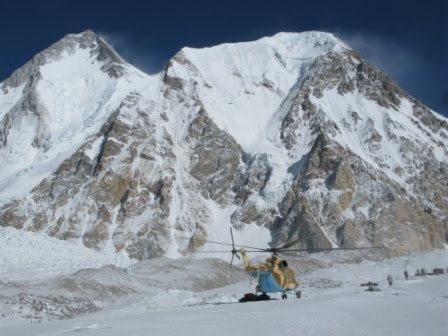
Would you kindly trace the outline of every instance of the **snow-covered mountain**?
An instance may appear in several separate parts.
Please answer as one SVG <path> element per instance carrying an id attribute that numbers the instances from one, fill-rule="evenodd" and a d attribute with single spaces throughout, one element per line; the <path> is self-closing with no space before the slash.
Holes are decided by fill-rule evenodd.
<path id="1" fill-rule="evenodd" d="M 159 74 L 149 76 L 128 64 L 92 31 L 76 35 L 69 35 L 35 57 L 0 85 L 0 225 L 45 232 L 57 238 L 82 241 L 85 246 L 101 250 L 126 251 L 130 256 L 141 259 L 162 255 L 177 257 L 202 248 L 200 241 L 182 239 L 188 237 L 220 241 L 227 239 L 229 225 L 233 225 L 239 243 L 258 246 L 277 245 L 299 238 L 298 247 L 344 247 L 382 245 L 390 256 L 413 251 L 425 251 L 443 246 L 448 236 L 448 120 L 412 98 L 384 74 L 331 34 L 318 32 L 282 33 L 251 42 L 227 44 L 201 49 L 184 48 L 173 57 Z"/>

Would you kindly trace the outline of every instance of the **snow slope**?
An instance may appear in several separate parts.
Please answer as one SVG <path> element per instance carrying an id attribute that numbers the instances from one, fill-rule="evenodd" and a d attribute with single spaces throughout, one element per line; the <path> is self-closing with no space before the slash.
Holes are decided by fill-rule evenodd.
<path id="1" fill-rule="evenodd" d="M 307 297 L 299 300 L 274 301 L 244 304 L 204 305 L 195 305 L 199 300 L 190 294 L 173 291 L 159 297 L 166 301 L 173 298 L 178 303 L 180 298 L 188 306 L 150 309 L 146 307 L 141 309 L 127 306 L 118 306 L 93 316 L 87 316 L 76 320 L 36 326 L 25 325 L 5 328 L 5 332 L 20 336 L 31 332 L 41 335 L 106 335 L 111 336 L 128 334 L 137 336 L 150 334 L 175 335 L 203 335 L 211 333 L 218 336 L 256 334 L 261 335 L 340 335 L 428 335 L 439 336 L 446 335 L 448 328 L 446 320 L 447 300 L 442 293 L 447 293 L 447 275 L 436 278 L 429 278 L 418 281 L 400 282 L 393 288 L 388 288 L 380 293 L 365 292 L 360 289 L 355 289 L 350 293 L 335 293 L 330 296 Z"/>
<path id="2" fill-rule="evenodd" d="M 180 52 L 181 56 L 192 63 L 191 67 L 186 66 L 180 62 L 175 62 L 167 74 L 187 80 L 193 78 L 197 79 L 200 85 L 208 89 L 198 90 L 199 98 L 216 123 L 224 130 L 234 137 L 243 148 L 248 149 L 264 138 L 264 133 L 273 115 L 295 82 L 305 75 L 307 69 L 318 56 L 333 51 L 340 51 L 347 47 L 331 34 L 319 32 L 308 32 L 304 33 L 281 33 L 251 42 L 223 44 L 214 47 L 197 49 L 183 48 Z"/>
<path id="3" fill-rule="evenodd" d="M 67 247 L 65 252 L 58 248 L 59 241 L 50 239 L 44 235 L 29 233 L 20 238 L 9 232 L 7 236 L 16 238 L 7 240 L 2 228 L 0 250 L 2 258 L 2 271 L 0 285 L 1 296 L 18 295 L 23 299 L 22 303 L 0 307 L 0 334 L 20 336 L 31 335 L 93 335 L 104 336 L 161 334 L 166 335 L 200 335 L 212 332 L 217 336 L 254 334 L 261 335 L 333 335 L 337 336 L 358 335 L 446 335 L 448 328 L 446 317 L 448 310 L 448 275 L 415 277 L 405 280 L 403 274 L 405 268 L 412 276 L 416 269 L 424 268 L 429 271 L 437 267 L 448 268 L 448 251 L 443 250 L 386 260 L 366 260 L 360 263 L 346 264 L 339 263 L 343 254 L 335 255 L 328 253 L 316 256 L 313 265 L 321 264 L 317 269 L 300 274 L 302 298 L 239 304 L 238 299 L 245 293 L 252 292 L 255 284 L 245 281 L 204 291 L 199 288 L 195 290 L 187 289 L 202 282 L 189 277 L 209 273 L 218 265 L 204 260 L 184 262 L 168 268 L 163 268 L 163 261 L 147 261 L 132 265 L 123 260 L 109 260 L 117 265 L 129 265 L 129 271 L 117 279 L 110 267 L 76 272 L 77 277 L 90 275 L 92 280 L 101 280 L 109 285 L 122 286 L 123 290 L 132 283 L 136 292 L 116 297 L 115 303 L 105 305 L 102 310 L 84 314 L 69 320 L 55 320 L 36 324 L 19 316 L 20 308 L 26 304 L 27 295 L 40 301 L 45 293 L 43 285 L 36 287 L 36 281 L 45 277 L 44 281 L 51 287 L 61 280 L 53 275 L 71 272 L 80 267 L 99 265 L 108 261 L 95 255 L 89 249 L 64 243 Z M 377 282 L 381 291 L 375 292 L 366 291 L 360 284 L 368 281 Z M 45 254 L 45 260 L 37 258 L 36 254 L 38 245 Z M 390 273 L 395 280 L 392 286 L 387 285 L 386 278 Z M 58 295 L 75 299 L 73 290 Z M 294 263 L 307 264 L 310 260 L 292 258 Z M 65 263 L 55 263 L 61 255 L 65 255 Z M 147 287 L 146 283 L 157 284 L 159 280 L 160 287 Z M 30 287 L 30 282 L 21 280 L 34 278 L 34 285 Z M 54 269 L 49 272 L 46 264 L 54 265 Z M 19 245 L 37 247 L 19 249 Z M 226 272 L 243 272 L 229 269 L 227 264 Z M 26 276 L 33 260 L 32 272 Z M 84 288 L 87 292 L 93 293 L 92 288 Z M 166 279 L 170 281 L 170 287 L 165 286 Z"/>
<path id="4" fill-rule="evenodd" d="M 19 230 L 8 227 L 4 228 L 0 226 L 0 281 L 16 281 L 45 279 L 60 275 L 69 274 L 84 268 L 99 267 L 110 264 L 113 264 L 120 267 L 126 267 L 136 262 L 123 253 L 101 251 L 101 252 L 87 248 L 78 242 L 78 243 L 64 241 L 51 237 L 44 233 L 36 233 Z"/>
<path id="5" fill-rule="evenodd" d="M 279 33 L 271 37 L 266 37 L 255 41 L 226 44 L 201 49 L 183 48 L 172 60 L 172 65 L 167 72 L 169 76 L 180 78 L 186 82 L 195 82 L 193 90 L 206 111 L 216 124 L 230 135 L 242 146 L 243 150 L 254 155 L 258 153 L 267 154 L 269 162 L 273 167 L 272 174 L 264 191 L 267 196 L 267 203 L 277 203 L 291 183 L 287 169 L 309 150 L 309 144 L 313 138 L 312 134 L 300 140 L 307 145 L 291 159 L 279 138 L 281 126 L 281 120 L 286 112 L 282 106 L 289 93 L 295 89 L 295 85 L 308 75 L 308 69 L 318 57 L 330 52 L 340 52 L 349 48 L 332 34 L 315 31 L 302 33 Z"/>
<path id="6" fill-rule="evenodd" d="M 7 132 L 7 140 L 0 149 L 0 204 L 11 198 L 20 196 L 27 192 L 44 178 L 53 173 L 63 160 L 70 156 L 91 136 L 98 132 L 108 118 L 130 92 L 142 90 L 156 80 L 158 76 L 150 76 L 123 62 L 121 66 L 126 70 L 121 78 L 112 77 L 102 70 L 108 59 L 99 61 L 93 51 L 101 42 L 93 41 L 94 45 L 89 48 L 83 47 L 77 39 L 92 39 L 92 33 L 87 32 L 76 35 L 69 35 L 38 55 L 53 54 L 37 67 L 32 60 L 19 70 L 36 67 L 37 74 L 29 75 L 28 82 L 17 87 L 7 87 L 7 81 L 0 84 L 3 91 L 0 95 L 0 120 L 8 113 L 12 127 Z M 36 138 L 43 144 L 36 145 Z M 65 47 L 59 50 L 61 43 Z M 72 42 L 77 47 L 72 47 Z"/>

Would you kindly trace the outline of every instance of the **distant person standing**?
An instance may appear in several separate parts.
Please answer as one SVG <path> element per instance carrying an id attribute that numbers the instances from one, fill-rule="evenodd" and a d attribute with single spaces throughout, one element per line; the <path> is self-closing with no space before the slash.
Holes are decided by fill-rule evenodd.
<path id="1" fill-rule="evenodd" d="M 409 275 L 407 270 L 404 271 L 404 276 L 407 281 Z"/>
<path id="2" fill-rule="evenodd" d="M 387 276 L 387 280 L 390 287 L 393 283 L 393 279 L 391 275 L 390 274 Z"/>

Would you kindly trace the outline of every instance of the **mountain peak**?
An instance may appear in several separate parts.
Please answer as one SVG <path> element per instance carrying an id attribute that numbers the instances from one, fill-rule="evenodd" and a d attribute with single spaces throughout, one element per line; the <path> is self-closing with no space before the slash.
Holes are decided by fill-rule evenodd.
<path id="1" fill-rule="evenodd" d="M 71 41 L 86 45 L 87 46 L 90 44 L 92 44 L 97 41 L 99 37 L 98 36 L 95 32 L 89 29 L 86 29 L 86 30 L 76 34 L 68 34 L 63 37 L 59 42 L 69 43 L 67 41 Z"/>
<path id="2" fill-rule="evenodd" d="M 14 72 L 8 79 L 3 82 L 3 90 L 9 88 L 15 88 L 25 83 L 31 78 L 40 78 L 39 71 L 42 66 L 51 62 L 60 60 L 65 57 L 73 55 L 80 49 L 89 49 L 91 56 L 96 56 L 96 60 L 103 63 L 102 70 L 111 76 L 116 78 L 122 76 L 125 72 L 123 65 L 126 64 L 116 52 L 103 40 L 93 31 L 88 29 L 78 34 L 70 34 L 66 35 L 61 39 L 53 44 L 49 47 L 36 55 L 23 66 Z"/>
<path id="3" fill-rule="evenodd" d="M 272 120 L 272 114 L 282 103 L 293 86 L 299 79 L 303 79 L 308 76 L 308 69 L 321 57 L 330 53 L 341 54 L 350 49 L 332 34 L 313 31 L 300 33 L 294 33 L 282 32 L 275 35 L 248 42 L 226 43 L 211 47 L 203 48 L 184 48 L 173 57 L 168 64 L 165 78 L 178 86 L 182 83 L 186 83 L 192 78 L 208 89 L 202 92 L 208 92 L 212 89 L 220 92 L 218 100 L 209 101 L 210 94 L 199 95 L 202 102 L 211 106 L 209 113 L 213 120 L 230 133 L 243 146 L 251 144 L 258 135 L 264 133 L 267 126 Z"/>
<path id="4" fill-rule="evenodd" d="M 265 39 L 271 40 L 275 40 L 284 43 L 289 43 L 293 42 L 298 43 L 306 43 L 315 44 L 316 48 L 322 45 L 326 45 L 330 47 L 336 47 L 349 48 L 343 41 L 338 38 L 333 34 L 328 32 L 316 31 L 307 31 L 305 32 L 280 32 L 270 37 L 265 37 Z"/>
<path id="5" fill-rule="evenodd" d="M 125 62 L 94 32 L 87 30 L 79 34 L 68 35 L 36 57 L 18 73 L 37 75 L 26 78 L 16 75 L 14 82 L 23 81 L 27 86 L 0 95 L 0 159 L 0 198 L 0 224 L 35 231 L 44 231 L 59 238 L 80 240 L 88 247 L 128 252 L 134 258 L 145 258 L 162 255 L 177 257 L 207 246 L 183 240 L 186 236 L 215 241 L 222 239 L 222 229 L 232 225 L 238 232 L 239 242 L 248 245 L 280 246 L 300 236 L 297 248 L 315 248 L 383 245 L 396 254 L 441 247 L 446 241 L 446 222 L 448 167 L 447 122 L 417 103 L 386 76 L 373 67 L 332 34 L 319 32 L 281 33 L 250 42 L 228 43 L 202 49 L 184 48 L 169 61 L 164 71 L 156 76 L 141 75 Z"/>
<path id="6" fill-rule="evenodd" d="M 229 43 L 225 43 L 210 47 L 200 48 L 196 48 L 184 47 L 180 52 L 185 54 L 192 53 L 200 53 L 211 52 L 215 50 L 219 52 L 226 50 L 241 49 L 246 52 L 265 47 L 269 47 L 278 50 L 285 54 L 294 55 L 297 59 L 302 57 L 314 57 L 332 51 L 340 51 L 350 49 L 348 45 L 331 33 L 316 31 L 308 31 L 306 32 L 280 32 L 272 36 L 264 37 L 253 41 Z"/>
<path id="7" fill-rule="evenodd" d="M 59 42 L 69 44 L 71 42 L 77 43 L 80 48 L 87 49 L 89 48 L 94 50 L 97 54 L 97 60 L 101 61 L 106 60 L 112 61 L 118 63 L 124 63 L 124 61 L 115 51 L 109 44 L 93 31 L 88 29 L 78 34 L 68 34 Z"/>

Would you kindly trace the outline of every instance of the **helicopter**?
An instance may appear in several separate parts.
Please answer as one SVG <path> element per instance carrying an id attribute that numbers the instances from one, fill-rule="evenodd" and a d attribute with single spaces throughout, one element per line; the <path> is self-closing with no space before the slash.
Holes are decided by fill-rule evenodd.
<path id="1" fill-rule="evenodd" d="M 239 249 L 236 253 L 242 256 L 245 271 L 253 278 L 258 278 L 258 283 L 255 288 L 255 293 L 253 297 L 251 294 L 245 296 L 245 300 L 256 299 L 254 300 L 269 299 L 266 293 L 281 293 L 282 299 L 286 299 L 288 294 L 293 293 L 297 298 L 301 298 L 301 291 L 297 289 L 299 286 L 295 273 L 288 265 L 287 261 L 281 258 L 279 254 L 274 252 L 266 260 L 266 262 L 255 265 L 250 264 L 247 255 L 247 251 L 244 249 Z"/>
<path id="2" fill-rule="evenodd" d="M 239 302 L 270 300 L 269 294 L 280 293 L 282 299 L 288 299 L 288 294 L 293 295 L 297 298 L 301 298 L 301 292 L 298 288 L 299 282 L 293 269 L 289 267 L 288 262 L 279 255 L 283 252 L 301 252 L 314 253 L 326 251 L 347 250 L 359 250 L 381 248 L 379 247 L 363 247 L 341 248 L 296 249 L 291 247 L 298 243 L 299 239 L 290 242 L 278 248 L 263 248 L 240 245 L 235 245 L 232 227 L 230 227 L 231 244 L 227 243 L 198 239 L 200 242 L 229 246 L 233 248 L 229 251 L 200 251 L 206 253 L 212 253 L 231 252 L 232 256 L 230 264 L 232 267 L 234 256 L 242 260 L 245 271 L 249 274 L 250 278 L 257 278 L 258 282 L 255 288 L 255 293 L 249 293 L 244 295 Z M 258 264 L 251 264 L 247 255 L 252 252 L 265 252 L 270 254 L 266 261 Z M 189 238 L 191 243 L 192 240 L 199 241 L 194 238 Z"/>

